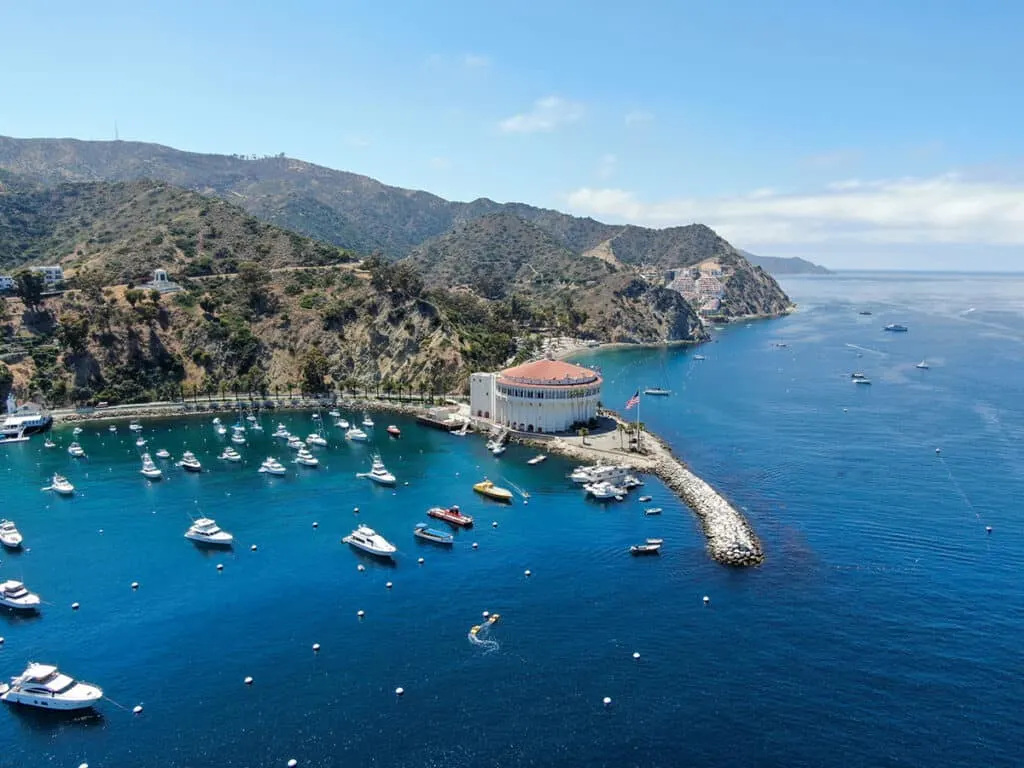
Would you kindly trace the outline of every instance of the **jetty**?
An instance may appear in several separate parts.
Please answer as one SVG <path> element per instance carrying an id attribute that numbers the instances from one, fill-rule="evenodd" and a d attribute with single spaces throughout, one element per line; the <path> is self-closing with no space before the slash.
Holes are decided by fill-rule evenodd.
<path id="1" fill-rule="evenodd" d="M 744 567 L 760 565 L 765 559 L 760 540 L 747 520 L 724 496 L 688 468 L 662 439 L 649 432 L 642 433 L 638 449 L 633 443 L 626 447 L 626 430 L 630 425 L 613 412 L 605 411 L 601 419 L 604 425 L 585 436 L 569 435 L 535 436 L 512 433 L 512 440 L 586 463 L 628 465 L 640 472 L 656 475 L 687 504 L 699 520 L 707 541 L 707 551 L 714 560 L 725 565 Z"/>

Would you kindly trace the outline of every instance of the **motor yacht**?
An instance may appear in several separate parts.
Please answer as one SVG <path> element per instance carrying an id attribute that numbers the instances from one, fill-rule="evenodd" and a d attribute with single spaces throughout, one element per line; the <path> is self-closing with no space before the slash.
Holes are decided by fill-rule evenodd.
<path id="1" fill-rule="evenodd" d="M 85 456 L 85 451 L 78 442 L 72 442 L 68 447 L 68 452 L 71 457 L 76 458 L 81 458 Z"/>
<path id="2" fill-rule="evenodd" d="M 306 447 L 301 447 L 294 461 L 294 462 L 303 466 L 312 467 L 319 467 L 319 461 Z"/>
<path id="3" fill-rule="evenodd" d="M 653 507 L 644 510 L 645 516 L 656 516 L 661 514 L 663 510 L 659 507 Z"/>
<path id="4" fill-rule="evenodd" d="M 540 455 L 535 456 L 527 461 L 527 465 L 536 465 L 541 463 L 546 460 L 547 456 L 543 454 L 538 454 Z"/>
<path id="5" fill-rule="evenodd" d="M 129 429 L 134 432 L 138 432 L 142 431 L 143 427 L 138 422 L 132 421 L 129 425 Z"/>
<path id="6" fill-rule="evenodd" d="M 44 447 L 48 449 L 56 447 L 57 444 L 49 437 L 47 437 L 44 442 Z"/>
<path id="7" fill-rule="evenodd" d="M 148 453 L 144 453 L 142 456 L 142 466 L 140 470 L 140 473 L 150 480 L 159 480 L 162 476 L 162 470 L 157 467 Z"/>
<path id="8" fill-rule="evenodd" d="M 627 466 L 595 465 L 576 468 L 569 476 L 574 483 L 581 485 L 603 482 L 614 484 L 622 483 L 633 470 Z"/>
<path id="9" fill-rule="evenodd" d="M 92 708 L 103 696 L 102 688 L 88 683 L 77 681 L 59 671 L 56 666 L 30 662 L 26 670 L 19 676 L 12 678 L 11 683 L 0 685 L 0 699 L 11 704 L 18 704 L 52 710 L 70 711 Z"/>
<path id="10" fill-rule="evenodd" d="M 350 423 L 346 420 L 342 418 L 337 421 L 336 424 L 337 427 L 346 430 L 350 429 Z"/>
<path id="11" fill-rule="evenodd" d="M 242 456 L 231 446 L 227 446 L 219 457 L 219 459 L 231 462 L 239 462 L 242 460 Z"/>
<path id="12" fill-rule="evenodd" d="M 491 441 L 487 443 L 487 448 L 493 455 L 498 456 L 502 455 L 507 449 L 506 444 L 496 441 Z"/>
<path id="13" fill-rule="evenodd" d="M 631 546 L 630 551 L 632 555 L 650 555 L 659 554 L 664 540 L 659 539 L 647 539 L 645 543 Z"/>
<path id="14" fill-rule="evenodd" d="M 365 442 L 369 439 L 367 433 L 357 427 L 353 426 L 345 432 L 345 438 L 348 440 L 360 442 Z"/>
<path id="15" fill-rule="evenodd" d="M 108 431 L 112 433 L 116 433 L 117 431 L 117 426 L 113 424 L 112 424 L 108 426 Z"/>
<path id="16" fill-rule="evenodd" d="M 497 486 L 491 481 L 486 479 L 473 485 L 473 490 L 478 493 L 484 496 L 498 501 L 509 502 L 513 500 L 513 493 L 507 489 Z"/>
<path id="17" fill-rule="evenodd" d="M 252 424 L 255 424 L 257 421 L 257 417 L 253 414 L 249 413 L 251 414 L 246 415 L 246 420 Z"/>
<path id="18" fill-rule="evenodd" d="M 80 427 L 76 427 L 72 430 L 72 434 L 75 436 L 80 435 L 84 430 Z"/>
<path id="19" fill-rule="evenodd" d="M 276 458 L 268 457 L 261 465 L 258 471 L 261 473 L 265 473 L 280 476 L 286 474 L 286 469 Z"/>
<path id="20" fill-rule="evenodd" d="M 143 447 L 147 444 L 147 440 L 140 436 L 136 439 L 135 445 L 138 447 Z"/>
<path id="21" fill-rule="evenodd" d="M 18 408 L 13 392 L 8 392 L 6 404 L 6 415 L 0 427 L 0 438 L 26 437 L 37 433 L 49 431 L 54 421 L 51 415 L 26 403 Z"/>
<path id="22" fill-rule="evenodd" d="M 201 464 L 192 451 L 185 451 L 177 465 L 187 471 L 194 472 L 200 472 L 202 468 Z"/>
<path id="23" fill-rule="evenodd" d="M 14 611 L 38 612 L 41 602 L 40 597 L 27 589 L 21 581 L 8 580 L 0 583 L 0 607 L 4 607 Z"/>
<path id="24" fill-rule="evenodd" d="M 321 420 L 321 416 L 319 412 L 316 412 L 311 415 L 312 419 L 317 421 Z"/>
<path id="25" fill-rule="evenodd" d="M 283 423 L 278 423 L 278 424 L 275 430 L 271 435 L 276 438 L 287 439 L 291 436 L 289 432 Z"/>
<path id="26" fill-rule="evenodd" d="M 14 522 L 9 520 L 4 519 L 0 521 L 0 545 L 12 550 L 16 550 L 21 548 L 23 541 L 22 535 L 18 530 Z"/>
<path id="27" fill-rule="evenodd" d="M 330 410 L 328 415 L 333 418 L 340 418 L 340 412 L 336 410 L 332 409 L 333 410 Z"/>
<path id="28" fill-rule="evenodd" d="M 697 361 L 703 361 L 707 358 L 705 356 L 700 354 L 693 355 L 693 359 Z"/>
<path id="29" fill-rule="evenodd" d="M 236 427 L 232 429 L 234 430 L 230 439 L 232 443 L 239 444 L 245 444 L 246 438 L 243 431 Z"/>
<path id="30" fill-rule="evenodd" d="M 627 492 L 624 488 L 618 487 L 606 481 L 599 481 L 599 482 L 588 484 L 584 486 L 586 493 L 594 498 L 598 500 L 622 500 L 625 496 Z"/>
<path id="31" fill-rule="evenodd" d="M 368 553 L 385 558 L 391 558 L 397 550 L 395 546 L 368 526 L 360 525 L 350 534 L 342 539 L 343 542 Z"/>
<path id="32" fill-rule="evenodd" d="M 217 424 L 215 427 L 216 434 L 221 435 L 226 435 L 227 431 L 226 427 L 222 424 Z"/>
<path id="33" fill-rule="evenodd" d="M 184 535 L 188 539 L 205 545 L 226 547 L 233 544 L 233 535 L 221 529 L 212 518 L 201 518 L 194 521 Z"/>
<path id="34" fill-rule="evenodd" d="M 154 455 L 160 459 L 169 459 L 171 456 L 170 452 L 166 449 L 162 448 L 156 451 Z"/>
<path id="35" fill-rule="evenodd" d="M 397 438 L 401 436 L 401 430 L 397 426 L 392 424 L 387 426 L 386 431 L 390 436 Z"/>
<path id="36" fill-rule="evenodd" d="M 72 483 L 64 476 L 55 473 L 51 480 L 51 485 L 43 490 L 49 490 L 62 495 L 70 495 L 74 494 L 75 489 Z"/>
<path id="37" fill-rule="evenodd" d="M 649 495 L 639 496 L 639 502 L 644 503 L 652 501 L 653 497 Z"/>
<path id="38" fill-rule="evenodd" d="M 369 415 L 365 415 L 361 423 L 364 427 L 370 428 L 374 427 L 374 422 Z"/>
<path id="39" fill-rule="evenodd" d="M 222 424 L 221 420 L 219 416 L 215 416 L 212 420 L 211 424 L 217 425 Z"/>
<path id="40" fill-rule="evenodd" d="M 631 474 L 625 477 L 621 483 L 621 487 L 628 491 L 643 486 L 643 481 Z"/>
<path id="41" fill-rule="evenodd" d="M 326 447 L 328 444 L 327 440 L 321 435 L 317 433 L 312 433 L 306 437 L 306 444 L 322 447 Z"/>
<path id="42" fill-rule="evenodd" d="M 473 525 L 473 517 L 462 513 L 458 505 L 454 505 L 450 508 L 445 508 L 435 507 L 428 510 L 427 515 L 434 518 L 442 520 L 456 526 L 469 527 Z"/>
<path id="43" fill-rule="evenodd" d="M 894 323 L 894 324 L 885 325 L 884 330 L 890 332 L 907 332 L 909 328 L 903 325 Z"/>
<path id="44" fill-rule="evenodd" d="M 287 444 L 288 447 L 294 450 L 299 450 L 306 447 L 305 442 L 298 437 L 293 435 L 288 441 Z"/>
<path id="45" fill-rule="evenodd" d="M 454 542 L 454 536 L 449 533 L 430 528 L 426 523 L 419 523 L 415 526 L 414 535 L 425 540 L 442 545 L 451 546 Z"/>
<path id="46" fill-rule="evenodd" d="M 356 476 L 362 478 L 367 478 L 378 484 L 385 485 L 394 485 L 396 481 L 395 476 L 386 469 L 379 454 L 374 454 L 371 471 L 367 473 L 357 473 Z"/>
<path id="47" fill-rule="evenodd" d="M 258 421 L 252 423 L 251 428 L 252 430 L 256 431 L 260 431 L 262 432 L 264 428 L 263 427 Z"/>

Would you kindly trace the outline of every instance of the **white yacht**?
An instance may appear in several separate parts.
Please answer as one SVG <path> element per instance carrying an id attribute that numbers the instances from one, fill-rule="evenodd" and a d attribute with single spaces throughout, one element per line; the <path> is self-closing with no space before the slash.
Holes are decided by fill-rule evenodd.
<path id="1" fill-rule="evenodd" d="M 227 430 L 222 423 L 215 426 L 215 430 L 218 435 L 222 435 L 226 434 Z"/>
<path id="2" fill-rule="evenodd" d="M 247 441 L 243 431 L 241 431 L 238 427 L 234 427 L 232 435 L 230 439 L 232 443 L 239 444 L 243 444 Z"/>
<path id="3" fill-rule="evenodd" d="M 380 457 L 379 454 L 374 454 L 371 471 L 367 473 L 357 473 L 356 476 L 362 478 L 367 478 L 381 485 L 394 485 L 396 481 L 395 476 L 387 470 Z"/>
<path id="4" fill-rule="evenodd" d="M 257 421 L 257 417 L 253 414 L 249 413 L 251 414 L 246 415 L 246 420 L 252 424 L 255 424 Z"/>
<path id="5" fill-rule="evenodd" d="M 141 432 L 143 428 L 142 425 L 132 420 L 129 425 L 129 430 L 136 432 Z"/>
<path id="6" fill-rule="evenodd" d="M 340 412 L 335 409 L 329 411 L 329 415 L 333 418 L 340 418 Z"/>
<path id="7" fill-rule="evenodd" d="M 162 471 L 157 467 L 148 453 L 144 453 L 142 456 L 142 466 L 140 470 L 140 473 L 150 480 L 156 480 L 162 478 Z"/>
<path id="8" fill-rule="evenodd" d="M 54 422 L 52 416 L 28 404 L 24 404 L 20 407 L 17 406 L 13 392 L 8 392 L 6 404 L 6 416 L 0 427 L 0 438 L 13 438 L 17 436 L 29 436 L 33 434 L 49 430 Z"/>
<path id="9" fill-rule="evenodd" d="M 306 448 L 304 447 L 299 449 L 298 453 L 294 461 L 298 464 L 309 467 L 315 467 L 319 466 L 319 460 Z"/>
<path id="10" fill-rule="evenodd" d="M 391 558 L 398 549 L 383 537 L 367 526 L 361 525 L 350 534 L 341 540 L 356 548 L 380 557 Z"/>
<path id="11" fill-rule="evenodd" d="M 364 442 L 368 440 L 368 434 L 358 427 L 352 426 L 345 432 L 345 439 L 353 441 Z"/>
<path id="12" fill-rule="evenodd" d="M 15 550 L 21 548 L 24 539 L 13 521 L 4 519 L 0 521 L 0 544 L 7 548 Z"/>
<path id="13" fill-rule="evenodd" d="M 44 442 L 44 447 L 49 449 L 50 448 L 54 448 L 57 444 L 49 437 L 47 437 Z"/>
<path id="14" fill-rule="evenodd" d="M 85 451 L 78 442 L 72 442 L 68 447 L 68 452 L 71 457 L 76 458 L 81 458 L 85 456 Z"/>
<path id="15" fill-rule="evenodd" d="M 603 482 L 614 484 L 622 483 L 633 470 L 628 466 L 594 465 L 575 468 L 569 477 L 574 483 L 582 485 Z"/>
<path id="16" fill-rule="evenodd" d="M 926 370 L 930 368 L 929 364 L 924 360 L 921 361 L 921 362 L 915 365 L 916 368 Z"/>
<path id="17" fill-rule="evenodd" d="M 287 443 L 288 447 L 294 450 L 299 450 L 306 447 L 305 443 L 302 439 L 295 435 L 292 435 L 289 439 Z"/>
<path id="18" fill-rule="evenodd" d="M 221 424 L 221 420 L 219 416 L 215 416 L 212 420 L 211 424 L 217 425 Z"/>
<path id="19" fill-rule="evenodd" d="M 547 456 L 544 454 L 540 454 L 528 460 L 527 463 L 529 465 L 536 465 L 541 463 L 546 460 Z"/>
<path id="20" fill-rule="evenodd" d="M 103 696 L 103 690 L 97 686 L 84 682 L 80 682 L 58 671 L 56 666 L 41 664 L 30 662 L 26 670 L 19 676 L 12 678 L 11 683 L 0 685 L 0 699 L 10 704 L 19 704 L 51 710 L 62 710 L 66 711 L 92 708 Z"/>
<path id="21" fill-rule="evenodd" d="M 140 436 L 136 439 L 135 445 L 138 447 L 143 447 L 147 444 L 147 440 Z"/>
<path id="22" fill-rule="evenodd" d="M 630 474 L 623 479 L 620 486 L 624 488 L 628 491 L 642 486 L 643 482 L 634 475 Z"/>
<path id="23" fill-rule="evenodd" d="M 117 431 L 117 427 L 114 423 L 108 426 L 108 431 L 112 433 L 116 433 Z"/>
<path id="24" fill-rule="evenodd" d="M 84 430 L 80 427 L 76 426 L 72 431 L 72 434 L 75 436 L 80 435 Z"/>
<path id="25" fill-rule="evenodd" d="M 276 429 L 271 435 L 276 438 L 288 439 L 291 435 L 283 423 L 278 423 Z"/>
<path id="26" fill-rule="evenodd" d="M 371 428 L 374 426 L 374 422 L 368 414 L 365 414 L 363 419 L 361 423 L 363 427 Z"/>
<path id="27" fill-rule="evenodd" d="M 177 465 L 187 471 L 194 472 L 200 472 L 202 468 L 201 464 L 192 451 L 185 451 Z"/>
<path id="28" fill-rule="evenodd" d="M 231 446 L 227 446 L 219 457 L 219 459 L 231 462 L 239 462 L 242 460 L 242 456 Z"/>
<path id="29" fill-rule="evenodd" d="M 259 472 L 275 475 L 285 475 L 287 470 L 276 458 L 268 457 L 261 465 Z"/>
<path id="30" fill-rule="evenodd" d="M 63 476 L 55 473 L 51 480 L 51 485 L 43 490 L 49 490 L 62 495 L 71 495 L 74 493 L 75 489 L 72 483 Z"/>
<path id="31" fill-rule="evenodd" d="M 172 456 L 168 450 L 161 448 L 156 451 L 155 454 L 156 457 L 162 459 L 168 459 Z"/>
<path id="32" fill-rule="evenodd" d="M 230 546 L 233 541 L 233 535 L 219 528 L 213 519 L 201 518 L 194 521 L 185 534 L 185 538 L 200 543 L 215 546 Z"/>
<path id="33" fill-rule="evenodd" d="M 27 589 L 21 581 L 8 580 L 0 583 L 0 606 L 16 611 L 37 612 L 41 603 L 40 597 Z"/>
<path id="34" fill-rule="evenodd" d="M 326 447 L 328 444 L 327 440 L 321 435 L 317 433 L 311 433 L 306 439 L 306 444 L 322 447 Z"/>
<path id="35" fill-rule="evenodd" d="M 336 426 L 347 431 L 350 427 L 350 423 L 345 419 L 341 418 L 336 422 Z"/>
<path id="36" fill-rule="evenodd" d="M 608 482 L 601 481 L 583 486 L 588 494 L 599 500 L 610 500 L 608 499 L 622 500 L 625 496 L 627 492 L 624 488 L 617 487 Z"/>

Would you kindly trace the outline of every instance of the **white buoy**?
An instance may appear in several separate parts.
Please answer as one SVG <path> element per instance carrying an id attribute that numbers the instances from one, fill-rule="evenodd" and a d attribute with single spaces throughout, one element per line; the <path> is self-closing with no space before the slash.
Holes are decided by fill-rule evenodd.
<path id="1" fill-rule="evenodd" d="M 493 521 L 492 524 L 492 528 L 496 528 L 498 527 L 498 523 L 497 521 Z"/>
<path id="2" fill-rule="evenodd" d="M 990 526 L 986 526 L 986 531 L 987 533 L 991 533 L 992 531 L 992 527 Z"/>
<path id="3" fill-rule="evenodd" d="M 254 681 L 253 677 L 249 676 L 244 677 L 244 684 L 247 685 L 252 685 Z"/>
<path id="4" fill-rule="evenodd" d="M 137 590 L 139 587 L 139 583 L 137 582 L 132 582 L 131 585 L 132 590 Z"/>
<path id="5" fill-rule="evenodd" d="M 73 602 L 71 605 L 72 610 L 76 611 L 79 609 L 80 605 L 78 602 Z"/>
<path id="6" fill-rule="evenodd" d="M 133 709 L 133 713 L 137 715 L 142 713 L 143 711 L 143 707 L 140 703 L 140 705 L 136 705 Z"/>
<path id="7" fill-rule="evenodd" d="M 400 696 L 404 695 L 404 688 L 398 686 L 395 690 L 396 695 Z"/>
<path id="8" fill-rule="evenodd" d="M 388 583 L 383 586 L 387 587 L 389 589 L 391 589 L 394 585 L 389 581 Z"/>
<path id="9" fill-rule="evenodd" d="M 354 513 L 357 514 L 359 513 L 359 508 L 357 505 L 353 510 Z"/>
<path id="10" fill-rule="evenodd" d="M 88 763 L 81 763 L 78 768 L 89 768 L 89 767 Z"/>
<path id="11" fill-rule="evenodd" d="M 219 562 L 216 566 L 216 570 L 218 571 L 222 571 L 224 567 L 223 564 L 219 564 Z"/>
<path id="12" fill-rule="evenodd" d="M 357 616 L 362 619 L 365 615 L 365 611 L 361 609 L 357 611 Z"/>
<path id="13" fill-rule="evenodd" d="M 606 707 L 610 706 L 612 702 L 611 698 L 607 696 L 603 698 L 603 703 L 605 707 Z"/>
<path id="14" fill-rule="evenodd" d="M 315 652 L 319 652 L 321 647 L 319 643 L 314 643 L 312 646 L 312 650 Z"/>
<path id="15" fill-rule="evenodd" d="M 423 557 L 419 557 L 417 562 L 422 565 L 425 561 Z"/>
<path id="16" fill-rule="evenodd" d="M 524 572 L 524 576 L 529 577 L 533 574 L 532 573 L 530 569 L 526 569 Z"/>
<path id="17" fill-rule="evenodd" d="M 486 619 L 487 618 L 489 617 L 490 613 L 490 612 L 486 610 L 482 612 L 482 617 Z"/>
<path id="18" fill-rule="evenodd" d="M 479 548 L 478 547 L 478 543 L 477 542 L 473 542 L 472 544 L 472 548 L 475 549 Z"/>
<path id="19" fill-rule="evenodd" d="M 4 637 L 0 636 L 0 645 L 4 645 L 3 644 L 5 641 Z"/>
<path id="20" fill-rule="evenodd" d="M 365 571 L 365 567 L 363 564 L 359 564 L 357 565 L 357 569 L 360 573 L 361 572 Z"/>
<path id="21" fill-rule="evenodd" d="M 936 448 L 935 451 L 936 454 L 940 454 L 941 453 L 941 449 L 940 448 Z"/>
<path id="22" fill-rule="evenodd" d="M 640 659 L 640 653 L 638 652 L 634 652 L 632 655 L 633 659 L 637 660 Z"/>
<path id="23" fill-rule="evenodd" d="M 314 521 L 311 526 L 315 529 L 319 528 L 318 527 L 318 522 Z"/>
<path id="24" fill-rule="evenodd" d="M 294 768 L 296 767 L 298 763 L 296 759 L 292 758 L 287 763 L 287 767 L 290 768 Z"/>
<path id="25" fill-rule="evenodd" d="M 257 551 L 258 548 L 256 544 L 252 544 L 250 548 L 253 552 Z"/>
<path id="26" fill-rule="evenodd" d="M 703 602 L 706 606 L 707 605 L 710 603 L 710 597 L 705 595 L 703 598 Z"/>

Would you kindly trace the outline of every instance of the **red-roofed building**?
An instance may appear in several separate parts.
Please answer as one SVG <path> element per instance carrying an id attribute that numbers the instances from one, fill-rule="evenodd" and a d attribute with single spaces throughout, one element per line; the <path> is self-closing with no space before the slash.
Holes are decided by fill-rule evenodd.
<path id="1" fill-rule="evenodd" d="M 596 416 L 602 379 L 595 371 L 562 361 L 545 359 L 527 363 L 495 373 L 473 373 L 470 379 L 470 404 L 473 415 L 519 431 L 551 433 L 567 431 L 573 424 L 584 423 Z"/>

